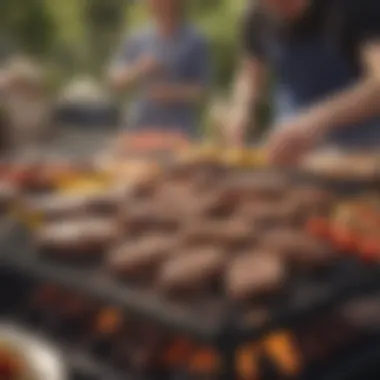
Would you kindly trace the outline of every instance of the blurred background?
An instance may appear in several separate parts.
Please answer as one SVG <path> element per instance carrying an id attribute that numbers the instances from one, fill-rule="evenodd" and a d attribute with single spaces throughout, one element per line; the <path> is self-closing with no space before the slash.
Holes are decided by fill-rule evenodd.
<path id="1" fill-rule="evenodd" d="M 130 0 L 2 0 L 0 7 L 0 65 L 4 66 L 9 59 L 16 56 L 34 60 L 44 72 L 52 95 L 65 96 L 74 92 L 93 93 L 98 92 L 100 98 L 102 90 L 107 91 L 103 81 L 106 67 L 123 38 L 144 22 L 147 17 L 143 2 Z M 207 35 L 211 46 L 213 62 L 213 93 L 216 98 L 222 97 L 227 91 L 233 75 L 238 46 L 238 22 L 244 8 L 244 0 L 193 0 L 188 2 L 191 16 Z M 206 111 L 202 128 L 207 129 L 209 122 L 209 112 Z"/>
<path id="2" fill-rule="evenodd" d="M 0 50 L 2 63 L 12 54 L 27 54 L 39 59 L 41 63 L 47 65 L 51 75 L 52 86 L 57 88 L 75 75 L 89 75 L 99 78 L 107 61 L 120 42 L 121 38 L 132 31 L 146 19 L 143 2 L 130 0 L 67 0 L 63 2 L 59 0 L 3 0 L 1 4 L 0 21 Z M 188 3 L 193 18 L 206 32 L 211 41 L 216 65 L 215 85 L 222 88 L 228 83 L 233 70 L 236 45 L 236 21 L 243 8 L 244 0 L 194 0 Z"/>

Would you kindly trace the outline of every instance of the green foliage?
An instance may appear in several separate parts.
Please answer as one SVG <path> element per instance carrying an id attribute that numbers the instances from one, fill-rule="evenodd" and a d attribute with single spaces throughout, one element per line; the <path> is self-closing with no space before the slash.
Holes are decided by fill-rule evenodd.
<path id="1" fill-rule="evenodd" d="M 0 0 L 0 35 L 10 36 L 13 42 L 25 51 L 46 56 L 52 63 L 53 78 L 60 78 L 60 82 L 73 75 L 82 73 L 86 71 L 101 76 L 101 71 L 119 42 L 124 28 L 128 32 L 145 22 L 147 17 L 144 1 L 132 2 L 128 0 Z M 186 0 L 190 16 L 195 23 L 201 27 L 209 38 L 215 76 L 215 91 L 226 91 L 231 81 L 237 55 L 239 26 L 238 19 L 246 0 Z"/>
<path id="2" fill-rule="evenodd" d="M 41 54 L 53 59 L 65 69 L 70 75 L 77 71 L 88 71 L 100 73 L 100 68 L 105 64 L 120 38 L 122 29 L 126 26 L 129 31 L 145 22 L 146 16 L 143 1 L 135 3 L 124 0 L 0 0 L 0 35 L 5 35 L 11 37 L 14 44 L 21 47 L 25 51 L 37 54 Z M 238 17 L 245 0 L 188 0 L 189 13 L 194 20 L 206 33 L 210 40 L 215 71 L 215 83 L 218 88 L 225 89 L 230 81 L 235 62 L 237 46 Z"/>
<path id="3" fill-rule="evenodd" d="M 86 14 L 87 36 L 87 41 L 90 47 L 91 53 L 91 61 L 95 63 L 94 69 L 101 71 L 115 48 L 115 45 L 119 39 L 124 21 L 123 9 L 125 6 L 124 2 L 117 0 L 87 0 Z"/>
<path id="4" fill-rule="evenodd" d="M 52 21 L 50 15 L 45 6 L 43 0 L 1 0 L 0 11 L 0 35 L 4 36 L 11 41 L 14 47 L 20 48 L 28 53 L 40 55 L 49 51 L 54 43 L 56 35 L 56 30 L 55 25 Z"/>

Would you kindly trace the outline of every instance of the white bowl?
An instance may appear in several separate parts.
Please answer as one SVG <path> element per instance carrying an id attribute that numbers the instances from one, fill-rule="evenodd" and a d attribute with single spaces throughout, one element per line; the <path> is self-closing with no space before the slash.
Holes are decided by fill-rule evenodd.
<path id="1" fill-rule="evenodd" d="M 23 357 L 27 366 L 27 371 L 31 376 L 32 379 L 41 380 L 67 380 L 67 375 L 64 361 L 58 350 L 47 343 L 30 332 L 23 329 L 15 325 L 7 323 L 2 323 L 0 326 L 0 344 L 9 345 L 10 348 L 15 350 L 20 353 Z"/>

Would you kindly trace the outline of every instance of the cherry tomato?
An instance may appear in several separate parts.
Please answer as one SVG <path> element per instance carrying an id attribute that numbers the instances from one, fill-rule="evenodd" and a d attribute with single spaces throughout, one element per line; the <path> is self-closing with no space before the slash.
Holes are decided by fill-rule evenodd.
<path id="1" fill-rule="evenodd" d="M 336 225 L 331 228 L 331 233 L 332 241 L 337 250 L 344 252 L 355 252 L 357 249 L 357 239 L 356 235 L 353 230 L 345 226 Z"/>
<path id="2" fill-rule="evenodd" d="M 380 237 L 378 236 L 370 236 L 368 237 L 363 237 L 360 242 L 359 246 L 359 250 L 360 256 L 363 260 L 372 262 L 374 261 L 378 261 L 380 257 Z"/>

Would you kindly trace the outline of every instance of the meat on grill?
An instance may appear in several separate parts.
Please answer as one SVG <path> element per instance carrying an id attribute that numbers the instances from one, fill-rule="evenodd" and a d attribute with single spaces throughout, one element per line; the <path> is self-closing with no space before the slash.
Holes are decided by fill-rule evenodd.
<path id="1" fill-rule="evenodd" d="M 63 255 L 66 257 L 79 257 L 83 255 L 102 252 L 103 254 L 113 244 L 117 234 L 117 227 L 112 219 L 102 218 L 89 218 L 91 219 L 71 220 L 53 222 L 43 226 L 36 232 L 35 239 L 37 246 L 44 251 L 52 253 L 55 252 Z"/>
<path id="2" fill-rule="evenodd" d="M 333 258 L 333 254 L 331 250 L 328 246 L 320 241 L 308 235 L 302 231 L 283 228 L 269 231 L 262 237 L 262 244 L 263 248 L 272 251 L 291 263 L 302 266 L 311 267 L 328 264 Z"/>
<path id="3" fill-rule="evenodd" d="M 226 289 L 227 293 L 232 299 L 241 300 L 249 299 L 258 296 L 271 294 L 277 291 L 282 285 L 286 277 L 286 272 L 283 260 L 268 252 L 263 252 L 251 253 L 235 259 L 230 266 L 226 276 Z"/>
<path id="4" fill-rule="evenodd" d="M 123 276 L 130 276 L 137 277 L 141 275 L 150 274 L 152 270 L 156 269 L 162 262 L 175 253 L 175 243 L 172 239 L 162 235 L 153 235 L 147 236 L 142 240 L 137 242 L 128 242 L 118 248 L 109 255 L 108 262 L 109 267 L 112 273 Z"/>
<path id="5" fill-rule="evenodd" d="M 17 187 L 7 182 L 2 182 L 4 183 L 0 183 L 0 212 L 4 212 L 8 210 L 11 205 L 13 201 L 15 201 L 19 193 Z"/>
<path id="6" fill-rule="evenodd" d="M 40 215 L 48 222 L 66 218 L 71 218 L 77 216 L 83 216 L 88 210 L 88 199 L 87 195 L 81 194 L 60 195 L 53 194 L 30 199 L 26 201 L 26 210 L 30 213 Z"/>
<path id="7" fill-rule="evenodd" d="M 332 194 L 325 190 L 317 187 L 309 186 L 299 186 L 301 187 L 296 187 L 290 191 L 289 198 L 295 206 L 296 204 L 300 210 L 303 214 L 316 213 L 325 213 L 329 211 L 333 202 L 333 198 Z"/>
<path id="8" fill-rule="evenodd" d="M 164 205 L 157 204 L 150 201 L 148 202 L 141 202 L 129 205 L 122 212 L 121 222 L 123 226 L 123 228 L 127 235 L 134 236 L 144 233 L 157 232 L 157 231 L 166 232 L 172 232 L 179 228 L 179 220 L 178 215 L 172 208 L 165 209 Z"/>
<path id="9" fill-rule="evenodd" d="M 226 264 L 226 257 L 217 248 L 200 248 L 196 250 L 185 251 L 169 260 L 165 263 L 161 269 L 158 280 L 158 286 L 164 293 L 172 293 L 202 290 L 209 285 L 216 279 L 221 276 Z"/>
<path id="10" fill-rule="evenodd" d="M 181 234 L 181 238 L 184 244 L 193 245 L 211 244 L 228 248 L 246 244 L 255 240 L 255 231 L 243 220 L 235 219 L 224 221 L 218 221 L 196 220 L 185 226 Z"/>
<path id="11" fill-rule="evenodd" d="M 240 212 L 247 222 L 253 226 L 261 230 L 265 230 L 269 228 L 273 228 L 279 226 L 288 225 L 291 221 L 292 217 L 290 209 L 286 208 L 283 202 L 255 202 L 255 203 L 243 205 Z"/>
<path id="12" fill-rule="evenodd" d="M 288 182 L 284 177 L 275 175 L 269 175 L 257 175 L 252 177 L 240 175 L 239 177 L 234 178 L 234 177 L 226 179 L 225 190 L 229 193 L 231 197 L 235 197 L 236 199 L 253 201 L 254 200 L 276 200 L 282 198 L 288 188 Z"/>

